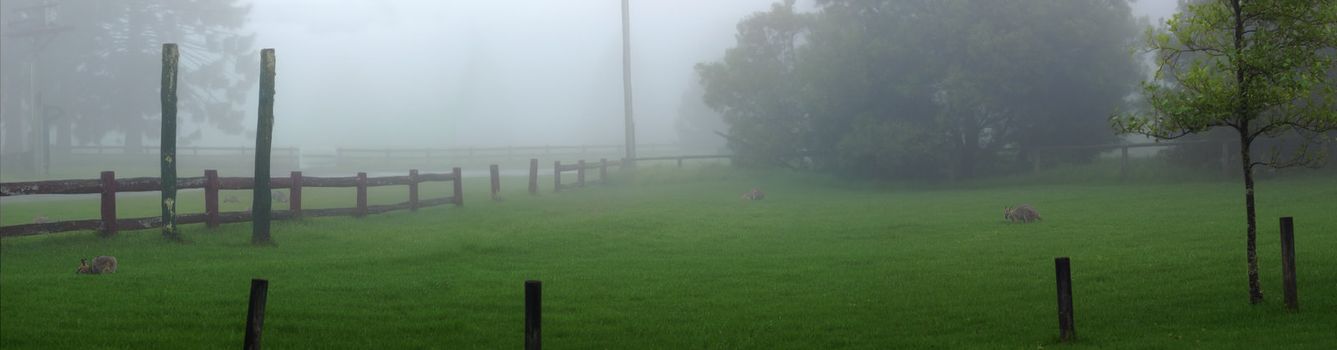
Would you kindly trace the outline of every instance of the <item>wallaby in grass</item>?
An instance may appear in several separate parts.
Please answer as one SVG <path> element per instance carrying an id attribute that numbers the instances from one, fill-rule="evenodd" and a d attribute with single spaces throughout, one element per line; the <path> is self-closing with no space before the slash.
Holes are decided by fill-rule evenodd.
<path id="1" fill-rule="evenodd" d="M 80 266 L 77 268 L 76 273 L 81 274 L 91 274 L 114 273 L 118 266 L 116 258 L 111 256 L 99 256 L 93 259 L 92 265 L 89 265 L 86 259 L 80 259 Z"/>
<path id="2" fill-rule="evenodd" d="M 1005 213 L 1004 217 L 1007 222 L 1016 222 L 1029 223 L 1039 221 L 1042 219 L 1038 213 L 1038 211 L 1028 204 L 1021 204 L 1014 207 L 1005 207 Z"/>
<path id="3" fill-rule="evenodd" d="M 34 216 L 32 224 L 44 224 L 53 222 L 47 217 L 42 215 L 41 215 L 37 216 Z"/>
<path id="4" fill-rule="evenodd" d="M 240 203 L 240 202 L 237 196 L 233 195 L 229 195 L 224 198 L 222 202 L 225 203 Z"/>
<path id="5" fill-rule="evenodd" d="M 766 194 L 757 188 L 753 188 L 752 190 L 741 195 L 741 199 L 746 200 L 763 200 Z"/>
<path id="6" fill-rule="evenodd" d="M 272 191 L 272 200 L 282 203 L 288 203 L 289 199 L 286 193 L 280 190 Z"/>

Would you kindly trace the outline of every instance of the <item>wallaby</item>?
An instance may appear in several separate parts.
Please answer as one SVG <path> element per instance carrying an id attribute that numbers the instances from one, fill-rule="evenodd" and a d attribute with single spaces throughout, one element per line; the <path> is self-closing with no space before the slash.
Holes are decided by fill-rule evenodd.
<path id="1" fill-rule="evenodd" d="M 92 265 L 88 264 L 86 259 L 80 259 L 80 266 L 77 268 L 76 273 L 83 274 L 92 274 L 115 273 L 118 266 L 116 258 L 111 256 L 99 256 L 93 259 Z"/>
<path id="2" fill-rule="evenodd" d="M 272 191 L 272 199 L 280 203 L 285 203 L 289 202 L 289 198 L 285 192 L 280 190 Z"/>
<path id="3" fill-rule="evenodd" d="M 1004 217 L 1006 221 L 1028 223 L 1042 220 L 1040 216 L 1034 208 L 1028 204 L 1021 204 L 1015 207 L 1005 207 L 1005 213 Z"/>
<path id="4" fill-rule="evenodd" d="M 240 203 L 239 199 L 234 195 L 228 195 L 223 199 L 223 203 Z"/>
<path id="5" fill-rule="evenodd" d="M 746 200 L 761 200 L 765 198 L 765 193 L 761 191 L 757 188 L 754 188 L 750 191 L 742 194 L 741 199 Z"/>
<path id="6" fill-rule="evenodd" d="M 33 218 L 33 224 L 43 224 L 50 223 L 51 221 L 48 217 L 40 215 Z"/>

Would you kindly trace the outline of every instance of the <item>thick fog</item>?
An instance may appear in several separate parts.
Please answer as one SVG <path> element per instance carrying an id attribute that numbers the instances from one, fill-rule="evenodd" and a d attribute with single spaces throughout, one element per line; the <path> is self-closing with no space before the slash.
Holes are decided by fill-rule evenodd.
<path id="1" fill-rule="evenodd" d="M 277 80 L 275 146 L 318 150 L 339 147 L 447 147 L 468 146 L 614 144 L 623 143 L 621 9 L 619 0 L 516 0 L 510 1 L 402 0 L 254 0 L 242 30 L 255 33 L 253 61 L 237 63 L 258 70 L 258 49 L 277 49 Z M 697 80 L 693 67 L 696 63 L 717 60 L 734 44 L 735 25 L 750 13 L 767 10 L 774 0 L 701 0 L 631 1 L 632 82 L 638 143 L 677 143 L 674 123 L 683 107 Z M 251 88 L 237 108 L 244 112 L 239 130 L 212 126 L 199 116 L 182 118 L 183 144 L 210 146 L 253 146 L 256 90 Z M 1135 14 L 1157 21 L 1175 11 L 1175 0 L 1141 0 L 1134 4 Z M 22 114 L 25 97 L 10 93 L 3 101 L 10 122 Z M 21 64 L 6 62 L 4 76 L 9 87 L 26 78 Z M 145 104 L 146 111 L 156 111 L 156 94 L 134 101 L 109 102 Z M 87 7 L 96 2 L 56 1 L 59 8 Z M 82 84 L 78 81 L 46 81 L 44 87 Z M 156 84 L 155 76 L 121 84 Z M 104 138 L 102 143 L 121 144 L 127 136 Z M 27 51 L 28 45 L 8 45 L 6 50 Z M 46 52 L 41 62 L 51 62 L 59 53 Z M 23 53 L 10 53 L 9 61 L 24 60 Z M 156 126 L 150 121 L 148 139 L 155 139 Z M 59 48 L 64 38 L 57 36 L 50 47 Z M 186 46 L 183 56 L 200 55 Z M 800 8 L 811 9 L 811 1 L 800 1 Z M 183 86 L 191 84 L 190 76 L 181 77 Z M 60 97 L 48 97 L 48 103 L 60 103 Z M 7 2 L 11 10 L 24 1 Z M 143 62 L 150 69 L 158 62 Z"/>
<path id="2" fill-rule="evenodd" d="M 621 8 L 619 1 L 338 1 L 259 1 L 254 4 L 251 26 L 257 34 L 257 47 L 276 48 L 278 67 L 275 141 L 281 145 L 300 145 L 305 148 L 350 147 L 437 147 L 475 145 L 618 144 L 623 142 L 623 109 Z M 733 43 L 734 24 L 746 14 L 766 9 L 770 0 L 722 1 L 694 0 L 686 1 L 633 1 L 631 6 L 632 72 L 638 143 L 675 143 L 673 123 L 685 88 L 694 81 L 693 64 L 713 59 Z M 204 142 L 220 142 L 228 138 L 219 135 Z"/>

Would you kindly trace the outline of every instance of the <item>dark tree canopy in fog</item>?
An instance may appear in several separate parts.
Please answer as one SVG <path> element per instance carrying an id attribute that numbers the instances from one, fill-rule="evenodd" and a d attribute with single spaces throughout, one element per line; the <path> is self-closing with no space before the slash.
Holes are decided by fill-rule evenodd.
<path id="1" fill-rule="evenodd" d="M 754 14 L 739 24 L 738 45 L 727 52 L 723 60 L 698 66 L 708 105 L 722 112 L 735 142 L 731 145 L 739 154 L 758 162 L 807 163 L 848 173 L 875 176 L 940 176 L 969 177 L 981 171 L 1007 170 L 1038 146 L 1104 143 L 1116 140 L 1106 121 L 1109 111 L 1123 105 L 1142 73 L 1130 49 L 1140 33 L 1127 1 L 1091 0 L 974 1 L 962 0 L 926 1 L 898 0 L 871 1 L 821 0 L 815 13 L 795 13 L 793 1 L 776 5 L 770 12 Z"/>
<path id="2" fill-rule="evenodd" d="M 180 106 L 182 117 L 235 134 L 244 130 L 241 123 L 244 113 L 252 110 L 243 107 L 255 85 L 258 64 L 253 46 L 254 35 L 241 34 L 251 9 L 239 1 L 122 0 L 114 1 L 68 0 L 52 3 L 49 16 L 66 29 L 52 36 L 47 45 L 36 47 L 29 40 L 6 37 L 3 44 L 5 120 L 12 123 L 28 113 L 26 104 L 10 102 L 28 98 L 28 63 L 36 60 L 37 90 L 42 92 L 44 104 L 60 107 L 64 117 L 54 122 L 58 137 L 53 143 L 67 145 L 76 140 L 81 143 L 98 143 L 110 134 L 124 134 L 126 145 L 140 144 L 144 138 L 156 138 L 159 115 L 158 92 L 162 43 L 177 43 L 181 49 Z M 41 1 L 7 0 L 0 7 L 7 22 Z M 184 141 L 199 137 L 199 130 L 182 130 Z M 7 132 L 18 132 L 19 127 L 7 127 Z"/>

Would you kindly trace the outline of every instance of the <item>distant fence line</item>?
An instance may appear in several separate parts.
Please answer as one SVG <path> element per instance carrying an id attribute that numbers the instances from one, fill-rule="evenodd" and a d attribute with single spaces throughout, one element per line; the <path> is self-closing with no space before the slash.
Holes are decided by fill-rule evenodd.
<path id="1" fill-rule="evenodd" d="M 360 216 L 404 209 L 415 210 L 419 208 L 453 203 L 463 205 L 460 168 L 456 167 L 451 173 L 420 174 L 414 169 L 406 176 L 392 176 L 368 178 L 364 172 L 352 177 L 308 177 L 296 170 L 287 178 L 275 178 L 270 181 L 271 189 L 289 189 L 289 211 L 273 211 L 273 217 L 277 219 L 324 216 Z M 116 179 L 113 171 L 104 171 L 98 180 L 62 180 L 0 183 L 0 197 L 46 194 L 101 194 L 101 219 L 33 223 L 0 227 L 0 237 L 18 236 L 79 230 L 97 230 L 103 236 L 115 235 L 119 229 L 145 229 L 161 226 L 162 217 L 128 218 L 117 218 L 115 197 L 117 192 L 144 192 L 162 190 L 160 178 L 138 178 Z M 216 170 L 205 170 L 205 177 L 177 178 L 176 183 L 178 189 L 205 189 L 205 213 L 177 215 L 176 224 L 206 223 L 207 227 L 215 227 L 222 223 L 245 222 L 251 219 L 251 211 L 223 213 L 219 211 L 218 190 L 245 190 L 254 188 L 254 179 L 242 177 L 218 177 Z M 356 187 L 356 207 L 323 209 L 303 209 L 301 196 L 303 187 Z M 388 205 L 367 205 L 366 187 L 405 185 L 409 186 L 409 201 Z M 454 196 L 419 201 L 418 184 L 432 181 L 454 181 Z"/>

